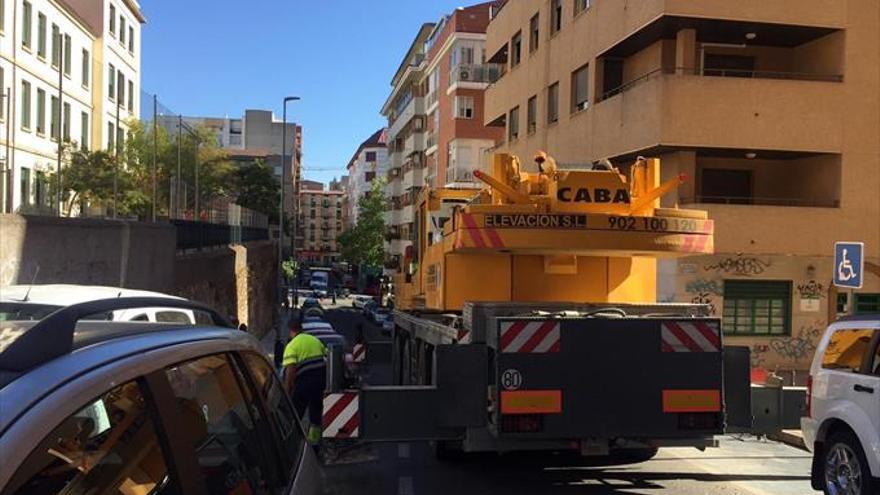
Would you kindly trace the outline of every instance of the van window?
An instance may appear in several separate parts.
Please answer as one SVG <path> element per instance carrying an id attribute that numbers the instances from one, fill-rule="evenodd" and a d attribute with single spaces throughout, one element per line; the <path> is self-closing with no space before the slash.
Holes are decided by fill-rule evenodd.
<path id="1" fill-rule="evenodd" d="M 198 463 L 210 494 L 236 494 L 240 493 L 263 494 L 270 493 L 264 453 L 252 413 L 242 394 L 237 378 L 228 357 L 223 354 L 201 358 L 170 368 L 166 372 L 179 406 L 179 416 L 187 429 L 195 433 L 195 447 Z"/>
<path id="2" fill-rule="evenodd" d="M 33 451 L 2 494 L 108 493 L 129 494 L 149 493 L 160 494 L 179 493 L 167 470 L 166 456 L 162 451 L 152 419 L 151 405 L 145 398 L 137 382 L 130 382 L 113 389 L 85 406 L 58 425 Z"/>
<path id="3" fill-rule="evenodd" d="M 823 357 L 822 368 L 855 372 L 859 372 L 865 355 L 869 350 L 870 343 L 874 333 L 874 329 L 838 329 L 831 335 Z"/>

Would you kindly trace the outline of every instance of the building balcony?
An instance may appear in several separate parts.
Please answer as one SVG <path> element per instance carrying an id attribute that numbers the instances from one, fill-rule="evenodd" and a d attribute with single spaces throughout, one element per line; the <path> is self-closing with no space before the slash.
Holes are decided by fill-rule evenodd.
<path id="1" fill-rule="evenodd" d="M 667 145 L 722 148 L 777 149 L 822 152 L 839 152 L 842 145 L 842 129 L 839 123 L 842 119 L 843 85 L 823 80 L 730 77 L 706 75 L 669 74 L 657 69 L 592 106 L 590 121 L 603 124 L 591 126 L 596 156 L 615 156 L 627 151 Z"/>
<path id="2" fill-rule="evenodd" d="M 403 150 L 403 155 L 408 156 L 414 152 L 423 151 L 425 148 L 425 134 L 422 132 L 415 132 L 406 138 Z"/>
<path id="3" fill-rule="evenodd" d="M 401 187 L 404 191 L 414 187 L 422 187 L 424 180 L 424 169 L 420 167 L 416 168 L 411 168 L 404 173 L 401 184 Z"/>
<path id="4" fill-rule="evenodd" d="M 402 207 L 401 212 L 400 223 L 412 223 L 414 216 L 414 206 L 412 204 Z"/>
<path id="5" fill-rule="evenodd" d="M 416 115 L 420 115 L 425 113 L 425 97 L 412 97 L 409 101 L 401 110 L 394 121 L 388 129 L 388 136 L 392 138 L 398 136 L 403 129 Z"/>
<path id="6" fill-rule="evenodd" d="M 499 79 L 504 73 L 505 69 L 505 65 L 501 64 L 485 64 L 481 65 L 457 65 L 450 70 L 449 81 L 449 87 L 446 94 L 453 92 L 456 87 L 465 87 L 479 89 L 485 88 L 488 84 L 493 83 Z"/>
<path id="7" fill-rule="evenodd" d="M 435 132 L 430 132 L 430 130 L 427 134 L 425 145 L 426 150 L 429 150 L 437 146 L 437 133 Z"/>
<path id="8" fill-rule="evenodd" d="M 429 113 L 432 108 L 438 103 L 438 97 L 439 93 L 435 90 L 435 91 L 426 95 L 425 100 L 425 107 L 426 105 L 425 113 Z"/>

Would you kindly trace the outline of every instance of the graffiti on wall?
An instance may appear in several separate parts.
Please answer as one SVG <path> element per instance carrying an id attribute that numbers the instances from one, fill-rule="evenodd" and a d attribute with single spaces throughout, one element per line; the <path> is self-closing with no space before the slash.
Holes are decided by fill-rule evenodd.
<path id="1" fill-rule="evenodd" d="M 704 270 L 731 275 L 746 276 L 753 276 L 762 274 L 772 263 L 768 260 L 762 260 L 758 258 L 744 256 L 738 253 L 735 257 L 729 257 L 704 266 Z"/>
<path id="2" fill-rule="evenodd" d="M 822 334 L 822 329 L 820 322 L 816 321 L 811 324 L 802 326 L 790 337 L 774 338 L 768 341 L 752 345 L 750 358 L 752 368 L 761 368 L 771 361 L 778 364 L 786 364 L 795 365 L 796 363 L 803 364 L 811 359 L 816 349 L 818 341 Z"/>
<path id="3" fill-rule="evenodd" d="M 723 281 L 716 279 L 704 279 L 698 278 L 688 282 L 685 287 L 685 291 L 692 296 L 690 303 L 708 305 L 710 314 L 714 315 L 718 313 L 714 301 L 714 296 L 719 296 L 723 295 Z"/>
<path id="4" fill-rule="evenodd" d="M 805 283 L 796 285 L 796 288 L 801 299 L 819 299 L 823 297 L 825 293 L 825 287 L 820 283 L 815 280 L 811 280 Z"/>
<path id="5" fill-rule="evenodd" d="M 767 344 L 756 344 L 751 347 L 750 358 L 752 368 L 763 368 L 766 362 L 766 357 L 770 350 L 770 346 Z"/>

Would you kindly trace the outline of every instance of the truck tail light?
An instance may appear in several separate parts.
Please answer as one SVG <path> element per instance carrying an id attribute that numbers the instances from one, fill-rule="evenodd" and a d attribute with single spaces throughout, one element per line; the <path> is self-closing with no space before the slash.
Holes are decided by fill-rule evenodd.
<path id="1" fill-rule="evenodd" d="M 512 415 L 501 415 L 501 425 L 503 433 L 538 433 L 543 431 L 543 415 L 539 414 L 516 414 Z"/>
<path id="2" fill-rule="evenodd" d="M 812 375 L 807 376 L 806 393 L 806 405 L 805 403 L 806 410 L 806 417 L 812 417 L 811 407 L 812 399 L 812 393 L 813 379 Z"/>

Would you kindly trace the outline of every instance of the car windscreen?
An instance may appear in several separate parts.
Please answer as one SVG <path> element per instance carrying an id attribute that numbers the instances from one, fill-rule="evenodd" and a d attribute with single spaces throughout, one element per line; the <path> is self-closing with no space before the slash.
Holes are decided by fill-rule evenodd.
<path id="1" fill-rule="evenodd" d="M 45 304 L 39 304 L 23 302 L 0 302 L 0 321 L 33 321 L 40 320 L 52 313 L 62 308 L 62 306 Z"/>

